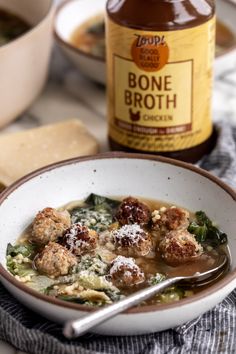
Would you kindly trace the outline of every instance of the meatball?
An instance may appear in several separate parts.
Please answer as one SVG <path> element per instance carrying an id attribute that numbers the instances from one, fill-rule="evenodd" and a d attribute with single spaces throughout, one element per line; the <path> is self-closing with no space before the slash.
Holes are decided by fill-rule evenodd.
<path id="1" fill-rule="evenodd" d="M 132 197 L 127 197 L 129 198 L 125 198 L 119 207 L 115 216 L 118 222 L 122 225 L 131 224 L 133 224 L 138 223 L 136 224 L 144 225 L 148 223 L 150 219 L 151 215 L 151 213 L 148 207 L 148 206 L 141 202 L 137 199 Z"/>
<path id="2" fill-rule="evenodd" d="M 81 224 L 81 223 L 78 223 L 74 224 L 67 230 L 65 232 L 62 239 L 62 245 L 66 247 L 73 253 L 78 256 L 85 254 L 92 251 L 96 248 L 97 244 L 98 235 L 97 235 L 96 231 L 88 229 L 88 227 Z"/>
<path id="3" fill-rule="evenodd" d="M 112 236 L 115 247 L 119 253 L 128 256 L 145 256 L 151 251 L 152 247 L 152 242 L 150 234 L 142 229 L 137 223 L 132 225 L 124 225 L 119 229 L 112 231 Z"/>
<path id="4" fill-rule="evenodd" d="M 72 267 L 77 264 L 77 260 L 75 256 L 64 247 L 54 242 L 49 242 L 41 252 L 35 257 L 34 264 L 38 271 L 47 275 L 56 277 L 62 275 L 67 275 Z"/>
<path id="5" fill-rule="evenodd" d="M 66 210 L 60 212 L 55 209 L 48 207 L 39 212 L 36 216 L 33 222 L 32 228 L 31 239 L 34 243 L 36 243 L 40 245 L 44 245 L 51 241 L 57 241 L 58 238 L 62 236 L 64 232 L 71 224 L 70 214 Z"/>
<path id="6" fill-rule="evenodd" d="M 113 283 L 119 288 L 128 287 L 136 285 L 142 283 L 145 279 L 144 273 L 141 270 L 135 262 L 133 258 L 128 258 L 121 256 L 117 256 L 112 263 L 112 265 L 110 271 L 110 275 Z"/>
<path id="7" fill-rule="evenodd" d="M 195 259 L 201 255 L 203 251 L 202 246 L 196 241 L 195 237 L 186 230 L 172 230 L 163 238 L 159 244 L 159 249 L 163 258 L 167 264 L 174 265 L 178 265 Z"/>
<path id="8" fill-rule="evenodd" d="M 172 230 L 185 229 L 188 227 L 189 223 L 189 213 L 187 210 L 179 208 L 173 206 L 169 208 L 163 207 L 159 209 L 161 210 L 154 210 L 152 214 L 152 221 L 153 227 L 155 230 L 159 230 L 162 232 L 166 232 Z"/>

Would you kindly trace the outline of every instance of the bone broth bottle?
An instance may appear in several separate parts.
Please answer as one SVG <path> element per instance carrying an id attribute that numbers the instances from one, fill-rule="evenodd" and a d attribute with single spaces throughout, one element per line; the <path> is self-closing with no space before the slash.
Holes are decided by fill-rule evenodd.
<path id="1" fill-rule="evenodd" d="M 109 132 L 110 147 L 114 150 L 122 150 L 132 152 L 156 153 L 187 161 L 194 162 L 212 149 L 215 139 L 213 131 L 211 114 L 212 72 L 215 42 L 215 10 L 213 2 L 205 0 L 108 0 L 107 5 L 106 25 L 107 35 L 107 73 Z"/>

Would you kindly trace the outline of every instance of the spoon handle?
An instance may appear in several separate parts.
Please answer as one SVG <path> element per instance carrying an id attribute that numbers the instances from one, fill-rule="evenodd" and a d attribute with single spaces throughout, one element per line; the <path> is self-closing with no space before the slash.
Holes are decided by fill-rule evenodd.
<path id="1" fill-rule="evenodd" d="M 117 314 L 133 306 L 134 306 L 147 299 L 168 287 L 174 284 L 182 279 L 182 277 L 174 277 L 161 282 L 161 283 L 152 286 L 139 291 L 121 300 L 96 311 L 88 315 L 86 315 L 80 319 L 66 322 L 63 331 L 64 336 L 68 338 L 74 338 L 82 335 L 88 331 L 92 328 L 116 315 Z"/>

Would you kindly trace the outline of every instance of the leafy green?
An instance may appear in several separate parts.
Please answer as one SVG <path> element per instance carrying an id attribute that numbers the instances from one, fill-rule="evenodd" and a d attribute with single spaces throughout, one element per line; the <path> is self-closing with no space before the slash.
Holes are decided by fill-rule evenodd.
<path id="1" fill-rule="evenodd" d="M 215 226 L 214 226 L 212 222 L 203 211 L 198 211 L 195 213 L 196 219 L 196 221 L 191 222 L 188 228 L 189 232 L 195 235 L 196 240 L 200 243 L 205 243 L 214 247 L 227 243 L 227 235 L 220 230 Z"/>
<path id="2" fill-rule="evenodd" d="M 164 292 L 160 293 L 162 294 L 157 295 L 157 300 L 158 300 L 162 303 L 170 303 L 176 301 L 178 301 L 184 297 L 184 290 L 176 286 L 175 286 L 167 288 Z"/>
<path id="3" fill-rule="evenodd" d="M 110 199 L 105 197 L 94 194 L 91 194 L 85 201 L 85 205 L 80 207 L 75 208 L 70 211 L 71 215 L 72 223 L 77 223 L 79 222 L 96 231 L 99 232 L 105 231 L 109 225 L 113 223 L 113 216 L 116 209 L 120 203 L 119 201 Z"/>
<path id="4" fill-rule="evenodd" d="M 193 221 L 194 222 L 191 222 L 188 228 L 188 231 L 193 234 L 194 234 L 196 239 L 199 243 L 203 243 L 205 240 L 207 235 L 208 229 L 206 225 L 205 224 L 201 225 L 200 226 L 197 222 Z"/>
<path id="5" fill-rule="evenodd" d="M 52 280 L 50 279 L 51 283 L 40 286 L 41 291 L 48 295 L 55 296 L 63 300 L 68 301 L 79 303 L 83 303 L 89 305 L 94 305 L 99 306 L 105 303 L 116 301 L 121 297 L 119 289 L 114 286 L 111 282 L 107 280 L 106 276 L 108 269 L 108 265 L 103 261 L 99 255 L 92 257 L 88 255 L 82 256 L 78 265 L 74 267 L 72 274 L 65 276 L 61 276 L 56 279 Z M 61 294 L 63 291 L 63 285 L 67 284 L 71 285 L 75 282 L 79 282 L 77 283 L 84 288 L 84 294 L 86 291 L 89 298 L 82 302 L 78 300 L 77 296 L 67 296 L 67 294 Z M 97 292 L 96 299 L 92 301 L 91 296 Z M 107 297 L 106 301 L 98 296 L 103 294 L 103 299 L 106 295 Z M 85 295 L 81 292 L 81 298 Z M 57 284 L 57 288 L 53 287 Z M 91 290 L 91 294 L 87 293 Z M 32 286 L 32 283 L 29 285 Z"/>
<path id="6" fill-rule="evenodd" d="M 156 273 L 154 276 L 150 277 L 149 281 L 147 282 L 151 285 L 155 285 L 165 280 L 166 278 L 166 276 L 165 275 L 160 273 Z"/>
<path id="7" fill-rule="evenodd" d="M 99 255 L 94 256 L 96 257 L 92 257 L 89 255 L 85 255 L 81 257 L 80 261 L 73 271 L 78 272 L 80 272 L 86 270 L 90 272 L 92 272 L 98 275 L 104 275 L 107 273 L 108 269 L 108 265 L 103 261 Z"/>
<path id="8" fill-rule="evenodd" d="M 91 229 L 96 230 L 94 231 L 100 232 L 105 231 L 109 225 L 113 223 L 113 217 L 111 212 L 106 210 L 107 209 L 101 209 L 98 211 L 93 207 L 91 208 L 77 208 L 72 210 L 71 213 L 71 217 L 72 223 L 77 223 L 79 222 Z"/>
<path id="9" fill-rule="evenodd" d="M 15 258 L 8 255 L 7 258 L 7 267 L 10 272 L 14 275 L 17 275 L 21 277 L 24 277 L 28 275 L 35 275 L 38 273 L 33 269 L 32 268 L 31 263 L 18 263 L 14 261 Z"/>
<path id="10" fill-rule="evenodd" d="M 87 289 L 99 290 L 104 289 L 118 290 L 111 282 L 107 280 L 105 276 L 99 276 L 94 273 L 87 271 L 83 271 L 78 274 L 77 282 L 78 281 L 80 285 Z"/>
<path id="11" fill-rule="evenodd" d="M 156 295 L 156 298 L 157 302 L 164 303 L 168 303 L 180 300 L 181 299 L 184 297 L 184 290 L 183 290 L 177 286 L 171 286 L 173 287 L 169 287 L 162 292 L 160 294 Z M 154 276 L 150 277 L 150 278 L 148 281 L 149 285 L 155 285 L 160 283 L 166 279 L 166 277 L 164 274 L 160 273 L 156 273 Z"/>
<path id="12" fill-rule="evenodd" d="M 10 272 L 14 275 L 19 275 L 17 276 L 23 277 L 29 275 L 35 275 L 36 271 L 32 269 L 32 265 L 30 260 L 34 257 L 35 252 L 35 248 L 33 245 L 29 244 L 19 244 L 14 246 L 9 243 L 8 244 L 6 253 L 7 255 L 7 267 Z M 22 258 L 29 258 L 29 261 L 25 261 L 17 259 L 18 255 L 22 255 Z"/>
<path id="13" fill-rule="evenodd" d="M 7 256 L 9 255 L 13 257 L 18 256 L 16 255 L 21 254 L 25 257 L 29 257 L 34 254 L 35 248 L 35 246 L 31 244 L 19 244 L 14 246 L 9 243 L 8 243 L 7 247 L 7 251 L 6 252 Z"/>
<path id="14" fill-rule="evenodd" d="M 93 258 L 89 255 L 81 256 L 81 260 L 78 265 L 74 267 L 73 272 L 74 273 L 63 276 L 60 276 L 55 279 L 50 278 L 46 276 L 42 275 L 33 276 L 30 282 L 27 283 L 27 285 L 34 289 L 47 294 L 54 296 L 56 296 L 57 291 L 54 290 L 53 286 L 57 284 L 60 288 L 60 285 L 72 284 L 78 280 L 79 284 L 93 289 L 101 287 L 103 288 L 105 287 L 113 289 L 112 284 L 107 281 L 104 276 L 107 272 L 108 266 L 107 264 L 103 262 L 99 256 Z M 115 291 L 117 289 L 114 287 Z"/>
<path id="15" fill-rule="evenodd" d="M 43 275 L 34 274 L 36 275 L 32 277 L 30 282 L 27 283 L 27 285 L 33 289 L 42 293 L 47 293 L 47 290 L 55 284 L 56 284 L 56 280 Z"/>
<path id="16" fill-rule="evenodd" d="M 81 298 L 79 293 L 78 296 L 73 295 L 59 294 L 57 297 L 57 298 L 62 300 L 76 303 L 81 304 L 85 304 L 89 306 L 101 306 L 107 303 L 118 301 L 121 297 L 120 293 L 115 293 L 110 290 L 106 289 L 99 289 L 97 292 L 108 296 L 109 299 L 106 300 L 101 298 L 99 301 L 99 298 L 97 299 L 92 300 L 92 298 L 88 298 L 81 296 Z M 48 295 L 52 295 L 52 294 L 49 290 L 47 293 Z"/>
<path id="17" fill-rule="evenodd" d="M 94 34 L 92 35 L 97 35 L 99 39 L 100 37 L 105 38 L 105 24 L 103 19 L 100 20 L 91 24 L 87 29 L 87 33 Z"/>
<path id="18" fill-rule="evenodd" d="M 100 289 L 100 291 L 102 291 L 110 298 L 112 302 L 115 302 L 119 300 L 124 297 L 119 290 L 120 289 L 118 289 L 114 287 L 114 289 Z"/>
<path id="19" fill-rule="evenodd" d="M 85 201 L 86 204 L 94 206 L 101 205 L 105 206 L 105 207 L 109 206 L 111 208 L 116 208 L 119 206 L 121 202 L 117 200 L 115 200 L 102 196 L 93 193 L 88 196 L 88 197 Z"/>

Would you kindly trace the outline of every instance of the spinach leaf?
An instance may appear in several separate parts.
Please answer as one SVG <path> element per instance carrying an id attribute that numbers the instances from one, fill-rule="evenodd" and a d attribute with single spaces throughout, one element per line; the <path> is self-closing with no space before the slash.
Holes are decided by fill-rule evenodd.
<path id="1" fill-rule="evenodd" d="M 109 225 L 113 223 L 113 216 L 117 207 L 121 202 L 114 200 L 101 196 L 95 194 L 91 194 L 85 201 L 85 205 L 81 207 L 76 207 L 70 211 L 72 223 L 77 223 L 79 222 L 96 231 L 99 232 L 105 231 Z"/>
<path id="2" fill-rule="evenodd" d="M 94 206 L 101 205 L 106 206 L 104 207 L 108 206 L 113 209 L 113 208 L 117 208 L 120 204 L 122 202 L 115 200 L 102 196 L 93 193 L 88 196 L 88 197 L 85 201 L 86 204 Z"/>
<path id="3" fill-rule="evenodd" d="M 47 294 L 47 289 L 51 288 L 56 284 L 56 280 L 48 277 L 46 275 L 42 275 L 36 274 L 31 278 L 31 281 L 26 284 L 33 289 L 42 293 Z"/>
<path id="4" fill-rule="evenodd" d="M 194 222 L 191 222 L 188 228 L 188 231 L 193 234 L 194 234 L 196 239 L 199 243 L 203 243 L 205 241 L 207 234 L 207 230 L 208 232 L 207 226 L 205 224 L 201 225 L 200 226 L 197 222 L 193 221 Z"/>
<path id="5" fill-rule="evenodd" d="M 161 294 L 157 295 L 157 300 L 162 303 L 170 303 L 176 301 L 178 301 L 184 297 L 184 290 L 181 288 L 177 286 L 172 286 L 163 291 Z"/>
<path id="6" fill-rule="evenodd" d="M 13 275 L 17 275 L 21 277 L 24 277 L 28 275 L 35 275 L 36 273 L 36 272 L 32 267 L 31 263 L 18 263 L 14 261 L 14 257 L 13 257 L 9 255 L 7 257 L 7 268 Z"/>
<path id="7" fill-rule="evenodd" d="M 111 211 L 105 209 L 101 209 L 98 211 L 93 207 L 91 208 L 76 208 L 70 211 L 72 223 L 77 223 L 79 222 L 91 229 L 96 230 L 94 231 L 100 232 L 105 231 L 110 224 L 112 224 L 113 220 L 113 216 L 111 212 Z"/>
<path id="8" fill-rule="evenodd" d="M 157 273 L 153 276 L 149 278 L 151 279 L 148 280 L 149 285 L 155 285 L 165 280 L 166 278 L 167 277 L 163 274 L 161 273 Z"/>
<path id="9" fill-rule="evenodd" d="M 89 255 L 85 255 L 81 257 L 80 261 L 74 270 L 75 272 L 79 273 L 86 270 L 86 271 L 94 273 L 97 275 L 101 275 L 102 276 L 108 273 L 108 265 L 103 261 L 99 255 L 94 256 L 96 257 L 92 257 Z"/>
<path id="10" fill-rule="evenodd" d="M 115 289 L 111 288 L 113 289 L 99 289 L 99 290 L 104 292 L 111 300 L 113 302 L 115 302 L 123 298 L 124 297 L 119 290 L 120 289 L 114 288 Z"/>
<path id="11" fill-rule="evenodd" d="M 22 244 L 14 245 L 14 246 L 9 243 L 8 242 L 6 254 L 7 256 L 7 267 L 10 272 L 14 275 L 19 275 L 17 276 L 23 277 L 29 275 L 35 275 L 36 271 L 32 269 L 32 262 L 31 262 L 35 254 L 36 249 L 34 245 L 28 244 Z M 25 262 L 22 261 L 24 257 L 28 258 L 31 260 Z M 20 262 L 18 258 L 20 254 L 22 258 Z"/>
<path id="12" fill-rule="evenodd" d="M 196 240 L 200 243 L 205 243 L 213 247 L 216 247 L 222 244 L 228 243 L 227 242 L 227 235 L 220 230 L 220 229 L 213 225 L 212 221 L 211 221 L 203 211 L 198 211 L 195 213 L 196 219 L 196 221 L 191 222 L 188 228 L 189 232 L 195 235 Z"/>
<path id="13" fill-rule="evenodd" d="M 21 254 L 25 257 L 30 257 L 34 252 L 35 248 L 36 247 L 30 244 L 22 244 L 16 245 L 14 246 L 9 243 L 8 242 L 6 254 L 11 256 L 14 257 L 19 254 Z"/>
<path id="14" fill-rule="evenodd" d="M 97 301 L 96 299 L 92 300 L 84 298 L 78 296 L 78 297 L 71 295 L 61 295 L 57 296 L 58 299 L 70 302 L 81 304 L 89 306 L 94 306 L 98 307 L 102 306 L 108 302 L 101 300 L 98 299 Z M 110 304 L 110 301 L 109 302 Z"/>

